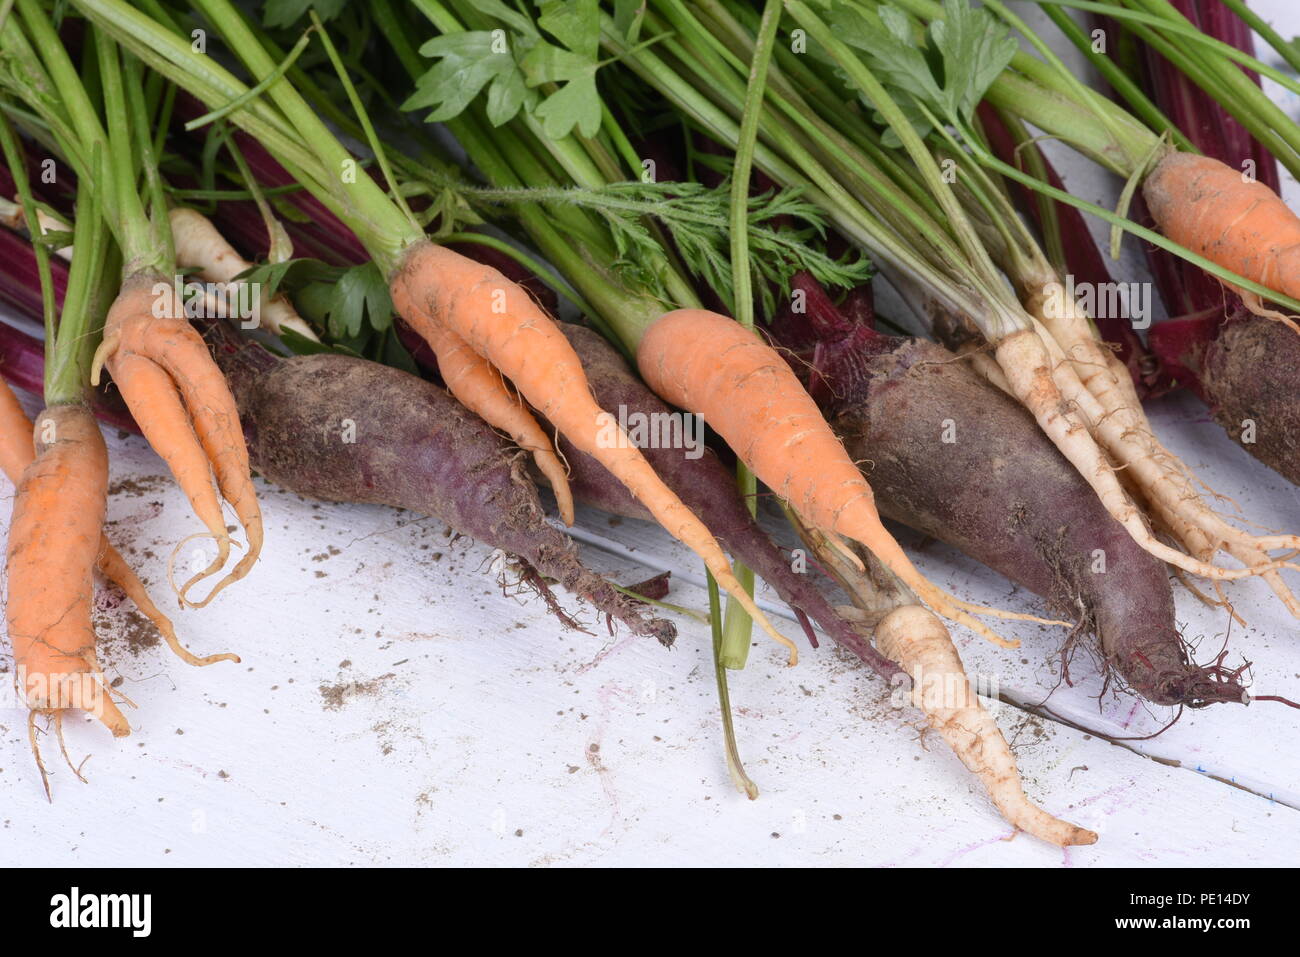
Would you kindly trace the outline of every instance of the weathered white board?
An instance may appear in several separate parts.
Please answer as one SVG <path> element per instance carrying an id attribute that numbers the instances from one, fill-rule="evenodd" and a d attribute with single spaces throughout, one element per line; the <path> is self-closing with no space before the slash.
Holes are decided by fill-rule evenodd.
<path id="1" fill-rule="evenodd" d="M 741 753 L 763 794 L 752 803 L 732 789 L 723 761 L 707 629 L 681 615 L 676 649 L 608 634 L 588 611 L 592 635 L 562 631 L 537 603 L 499 583 L 487 548 L 464 539 L 449 541 L 438 522 L 388 509 L 311 503 L 259 482 L 267 525 L 267 548 L 256 572 L 201 611 L 175 612 L 183 639 L 199 653 L 234 649 L 244 662 L 196 670 L 173 659 L 124 604 L 102 591 L 96 608 L 105 665 L 134 703 L 132 736 L 115 742 L 99 727 L 75 722 L 66 737 L 91 783 L 79 784 L 46 739 L 55 802 L 47 804 L 27 750 L 24 714 L 0 710 L 0 864 L 175 865 L 293 864 L 664 865 L 1284 865 L 1300 858 L 1300 714 L 1278 705 L 1223 706 L 1188 714 L 1158 738 L 1115 745 L 1099 737 L 1138 737 L 1159 729 L 1172 714 L 1108 697 L 1078 668 L 1076 687 L 1059 687 L 1059 630 L 1001 626 L 1023 646 L 1009 653 L 955 630 L 969 670 L 995 678 L 1007 701 L 1047 708 L 1069 725 L 1004 704 L 998 712 L 1035 801 L 1101 834 L 1095 847 L 1062 851 L 1012 833 L 943 743 L 920 733 L 920 715 L 891 702 L 890 690 L 828 641 L 789 670 L 773 647 L 758 641 L 749 668 L 731 679 Z M 168 553 L 196 525 L 157 457 L 138 438 L 109 437 L 113 479 L 109 534 L 163 601 Z M 1300 530 L 1299 493 L 1231 444 L 1195 401 L 1174 397 L 1151 406 L 1152 419 L 1169 445 L 1252 517 L 1280 528 Z M 579 531 L 589 563 L 628 584 L 666 567 L 674 571 L 672 602 L 704 610 L 698 562 L 657 528 L 583 511 Z M 1263 585 L 1243 582 L 1228 591 L 1248 625 L 1231 629 L 1232 659 L 1253 661 L 1253 691 L 1300 699 L 1300 636 Z M 900 533 L 926 575 L 962 597 L 1015 610 L 1041 610 L 1038 601 L 949 549 Z M 1181 591 L 1178 616 L 1206 656 L 1222 642 L 1229 618 Z M 1094 200 L 1113 196 L 1113 184 L 1069 162 L 1071 185 Z M 1300 12 L 1279 0 L 1259 6 L 1282 26 L 1300 22 Z M 1131 254 L 1118 276 L 1141 274 Z"/>

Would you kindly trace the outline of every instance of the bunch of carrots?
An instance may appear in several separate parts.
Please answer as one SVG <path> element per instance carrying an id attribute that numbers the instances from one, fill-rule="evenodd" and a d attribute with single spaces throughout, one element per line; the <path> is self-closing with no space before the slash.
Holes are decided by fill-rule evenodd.
<path id="1" fill-rule="evenodd" d="M 1225 583 L 1260 575 L 1298 618 L 1288 581 L 1300 535 L 1250 532 L 1218 511 L 1191 468 L 1165 448 L 1140 404 L 1164 373 L 1142 339 L 1066 293 L 1065 274 L 1105 274 L 1098 247 L 1079 242 L 1089 215 L 1112 226 L 1112 253 L 1129 233 L 1236 305 L 1214 324 L 1256 322 L 1294 348 L 1300 304 L 1300 221 L 1263 177 L 1244 177 L 1235 160 L 1300 169 L 1300 129 L 1262 94 L 1258 74 L 1300 86 L 1253 56 L 1248 18 L 1199 17 L 1213 2 L 1103 2 L 1112 29 L 1144 45 L 1157 66 L 1105 61 L 1106 92 L 1088 87 L 1002 2 L 907 0 L 484 3 L 458 0 L 236 6 L 231 0 L 17 0 L 0 11 L 0 135 L 9 172 L 0 217 L 18 240 L 5 301 L 43 324 L 43 339 L 5 334 L 3 372 L 45 395 L 33 422 L 10 391 L 0 394 L 0 463 L 16 488 L 7 557 L 6 624 L 38 766 L 37 720 L 85 710 L 119 736 L 130 729 L 98 664 L 90 613 L 96 568 L 126 591 L 183 659 L 198 666 L 237 657 L 192 655 L 103 534 L 108 462 L 95 416 L 117 405 L 166 463 L 196 515 L 214 554 L 188 577 L 167 576 L 180 605 L 197 610 L 252 571 L 264 538 L 252 472 L 310 496 L 416 508 L 505 551 L 565 626 L 578 626 L 551 594 L 558 584 L 634 630 L 670 645 L 676 633 L 649 585 L 632 598 L 581 565 L 566 535 L 542 521 L 538 486 L 550 487 L 561 524 L 575 523 L 575 502 L 656 521 L 704 562 L 728 765 L 738 786 L 755 797 L 732 738 L 726 671 L 744 666 L 754 623 L 796 664 L 800 652 L 753 601 L 756 571 L 794 608 L 816 648 L 811 621 L 884 678 L 913 678 L 913 700 L 1017 827 L 1058 844 L 1092 844 L 1097 835 L 1049 815 L 1026 797 L 1007 743 L 967 682 L 945 621 L 1011 647 L 984 618 L 1039 621 L 1090 634 L 1102 672 L 1153 703 L 1185 707 L 1250 700 L 1239 669 L 1194 661 L 1175 627 L 1168 571 L 1203 579 L 1235 615 Z M 916 568 L 881 514 L 944 538 L 1045 597 L 1047 618 L 983 607 L 939 589 Z M 640 448 L 618 426 L 617 407 L 698 413 L 714 432 L 724 457 Z M 1111 211 L 1068 194 L 1037 147 L 1037 127 L 1125 180 L 1121 208 Z M 755 520 L 759 486 L 770 491 L 826 576 L 796 576 Z M 973 417 L 957 475 L 981 476 L 977 488 L 956 484 L 929 450 L 930 411 L 948 408 Z M 1274 465 L 1286 474 L 1300 446 L 1297 383 L 1276 381 L 1266 423 Z M 321 447 L 295 417 L 373 416 L 370 445 Z M 1194 88 L 1233 134 L 1221 147 L 1161 111 Z M 902 294 L 922 335 L 887 335 L 877 325 L 870 285 L 882 278 Z M 255 340 L 224 319 L 219 302 L 242 290 L 259 305 Z M 1043 485 L 1034 506 L 1009 523 L 1011 476 L 1029 472 Z M 1216 346 L 1205 336 L 1177 364 L 1217 376 Z M 1100 547 L 1123 571 L 1101 586 L 1082 569 Z M 1065 41 L 1083 42 L 1077 21 L 1045 3 Z M 47 159 L 62 173 L 47 195 L 29 173 Z M 226 505 L 242 530 L 244 554 L 233 560 Z M 191 273 L 207 284 L 189 300 L 175 293 Z M 17 375 L 43 349 L 43 381 Z M 560 297 L 588 329 L 555 318 Z M 961 700 L 928 691 L 956 676 Z M 225 571 L 201 600 L 192 588 Z"/>

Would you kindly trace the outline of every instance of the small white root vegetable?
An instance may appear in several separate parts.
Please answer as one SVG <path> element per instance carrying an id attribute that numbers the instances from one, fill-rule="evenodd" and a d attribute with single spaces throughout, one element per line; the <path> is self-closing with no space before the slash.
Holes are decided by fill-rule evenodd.
<path id="1" fill-rule="evenodd" d="M 1133 455 L 1130 436 L 1122 438 L 1112 433 L 1123 431 L 1095 397 L 1082 385 L 1072 366 L 1057 349 L 1054 357 L 1037 332 L 1031 329 L 1013 333 L 998 344 L 996 356 L 1015 395 L 1031 413 L 1054 443 L 1097 493 L 1109 512 L 1147 552 L 1174 566 L 1212 580 L 1237 580 L 1293 566 L 1284 560 L 1271 560 L 1252 555 L 1224 534 L 1219 537 L 1222 547 L 1240 560 L 1245 556 L 1248 567 L 1239 569 L 1224 568 L 1164 544 L 1154 537 L 1143 515 L 1124 490 L 1106 453 L 1111 451 L 1142 480 L 1142 487 L 1149 497 L 1161 497 L 1171 506 L 1172 518 L 1180 518 L 1190 506 L 1187 501 L 1169 502 L 1170 471 L 1157 469 L 1153 456 Z M 1094 428 L 1112 440 L 1103 448 L 1094 434 Z M 1255 543 L 1273 545 L 1274 539 L 1262 539 Z M 1293 613 L 1300 613 L 1300 607 L 1287 602 Z"/>
<path id="2" fill-rule="evenodd" d="M 173 208 L 169 214 L 178 265 L 199 269 L 199 276 L 207 282 L 234 285 L 236 276 L 252 267 L 251 263 L 243 259 L 207 218 L 195 210 L 187 208 Z M 286 296 L 279 294 L 261 303 L 261 317 L 272 332 L 279 334 L 287 328 L 304 337 L 317 342 L 318 337 L 306 322 L 298 315 Z"/>
<path id="3" fill-rule="evenodd" d="M 0 224 L 14 231 L 28 231 L 25 211 L 16 196 L 14 202 L 0 199 Z M 51 214 L 42 207 L 37 207 L 37 218 L 41 228 L 41 234 L 72 230 L 71 225 Z M 71 245 L 56 250 L 56 255 L 65 260 L 70 260 L 73 252 Z"/>
<path id="4" fill-rule="evenodd" d="M 915 604 L 895 608 L 875 628 L 875 643 L 882 654 L 898 663 L 913 679 L 913 703 L 924 711 L 930 724 L 985 787 L 995 806 L 1013 826 L 1035 837 L 1060 846 L 1095 844 L 1097 834 L 1054 817 L 1032 803 L 1024 792 L 1013 754 L 992 717 L 982 706 L 968 680 L 958 654 L 943 623 L 929 611 Z"/>
<path id="5" fill-rule="evenodd" d="M 1134 391 L 1129 374 L 1093 335 L 1086 311 L 1055 280 L 1029 286 L 1043 291 L 1026 296 L 1026 309 L 1043 324 L 1038 328 L 1056 364 L 1053 373 L 1064 394 L 1076 401 L 1080 414 L 1091 423 L 1096 438 L 1130 473 L 1150 505 L 1194 558 L 1206 563 L 1221 549 L 1247 566 L 1248 572 L 1261 575 L 1295 617 L 1300 617 L 1300 605 L 1276 570 L 1289 566 L 1269 558 L 1266 549 L 1300 547 L 1300 539 L 1293 536 L 1255 536 L 1233 526 L 1207 504 L 1195 486 L 1192 472 L 1177 456 L 1167 450 L 1156 437 Z"/>

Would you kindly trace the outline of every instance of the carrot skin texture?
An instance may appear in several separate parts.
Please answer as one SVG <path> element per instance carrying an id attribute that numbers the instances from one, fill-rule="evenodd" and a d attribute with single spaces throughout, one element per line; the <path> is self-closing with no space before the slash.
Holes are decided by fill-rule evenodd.
<path id="1" fill-rule="evenodd" d="M 1242 700 L 1243 690 L 1234 680 L 1214 681 L 1206 671 L 1190 663 L 1175 624 L 1173 598 L 1165 565 L 1144 551 L 1107 512 L 1075 470 L 1045 438 L 1030 415 L 1018 403 L 982 379 L 941 346 L 921 340 L 890 339 L 847 358 L 832 378 L 842 399 L 828 414 L 851 456 L 863 463 L 884 515 L 945 542 L 1043 597 L 1097 635 L 1101 657 L 1131 688 L 1154 703 L 1170 705 Z"/>
<path id="2" fill-rule="evenodd" d="M 155 450 L 173 467 L 173 474 L 219 547 L 215 562 L 181 588 L 182 600 L 196 608 L 207 604 L 227 585 L 245 576 L 259 557 L 263 542 L 263 522 L 251 477 L 248 454 L 235 403 L 200 334 L 186 321 L 166 279 L 146 271 L 127 279 L 109 311 L 104 332 L 105 364 L 132 405 L 132 391 L 123 380 L 134 375 L 148 381 L 135 393 L 137 421 L 147 408 L 162 408 L 167 421 L 157 427 L 141 422 Z M 216 491 L 233 507 L 247 537 L 247 552 L 201 601 L 192 602 L 184 596 L 193 583 L 221 569 L 232 542 L 215 500 Z M 200 454 L 207 457 L 211 473 L 196 466 Z"/>
<path id="3" fill-rule="evenodd" d="M 84 405 L 63 405 L 46 408 L 35 422 L 35 458 L 23 471 L 16 494 L 6 557 L 7 587 L 6 619 L 20 692 L 33 710 L 54 711 L 79 708 L 98 718 L 116 737 L 129 734 L 129 725 L 101 682 L 95 654 L 95 637 L 91 616 L 94 591 L 94 570 L 99 559 L 107 490 L 107 451 L 97 423 Z"/>
<path id="4" fill-rule="evenodd" d="M 516 394 L 507 386 L 498 372 L 453 332 L 440 325 L 429 330 L 428 345 L 434 350 L 443 382 L 454 397 L 494 427 L 508 434 L 520 448 L 531 453 L 536 466 L 546 477 L 556 495 L 559 514 L 566 525 L 574 524 L 573 503 L 564 466 L 555 453 L 552 441 Z"/>
<path id="5" fill-rule="evenodd" d="M 189 652 L 181 643 L 171 622 L 154 603 L 145 586 L 133 569 L 102 534 L 97 564 L 100 572 L 118 587 L 155 626 L 171 650 L 190 665 L 204 666 L 225 660 L 240 662 L 239 656 L 228 653 L 200 657 Z M 0 468 L 15 486 L 19 485 L 23 472 L 36 456 L 32 438 L 33 427 L 12 390 L 0 379 Z M 96 408 L 96 417 L 103 419 L 100 410 Z"/>
<path id="6" fill-rule="evenodd" d="M 527 476 L 517 450 L 443 390 L 403 371 L 343 355 L 325 354 L 279 359 L 254 344 L 245 343 L 225 325 L 215 324 L 209 332 L 218 361 L 238 402 L 254 467 L 269 480 L 300 494 L 329 501 L 377 504 L 403 508 L 436 517 L 463 534 L 516 556 L 636 633 L 670 645 L 677 632 L 671 621 L 650 616 L 643 605 L 617 592 L 605 580 L 581 565 L 573 541 L 547 523 L 534 485 Z"/>
<path id="7" fill-rule="evenodd" d="M 701 414 L 756 476 L 791 506 L 805 524 L 831 536 L 843 536 L 863 544 L 926 603 L 1000 645 L 1015 646 L 996 635 L 923 577 L 881 522 L 872 490 L 829 426 L 817 405 L 781 356 L 758 335 L 726 317 L 703 309 L 681 309 L 664 314 L 645 331 L 637 351 L 637 367 L 652 390 L 668 403 Z"/>
<path id="8" fill-rule="evenodd" d="M 1292 297 L 1300 296 L 1300 220 L 1274 191 L 1259 181 L 1245 181 L 1241 171 L 1211 157 L 1172 151 L 1165 155 L 1143 183 L 1143 195 L 1154 219 L 1166 237 L 1247 278 Z"/>
<path id="9" fill-rule="evenodd" d="M 871 490 L 827 426 L 824 417 L 792 371 L 762 339 L 726 317 L 705 310 L 683 309 L 664 314 L 645 334 L 637 354 L 638 368 L 649 387 L 666 402 L 701 414 L 756 475 L 816 528 L 854 535 L 841 521 L 847 510 L 858 506 L 874 512 Z M 815 469 L 803 468 L 807 463 L 818 463 Z"/>
<path id="10" fill-rule="evenodd" d="M 642 448 L 643 453 L 666 484 L 710 527 L 724 548 L 768 582 L 789 606 L 803 610 L 833 638 L 887 680 L 899 672 L 896 665 L 881 656 L 857 630 L 839 615 L 807 575 L 796 574 L 786 558 L 752 517 L 739 495 L 734 476 L 709 449 L 693 460 L 680 448 Z M 597 402 L 604 408 L 622 408 L 633 414 L 662 415 L 673 411 L 637 378 L 621 355 L 595 331 L 570 323 L 559 325 L 581 359 Z M 570 487 L 576 499 L 610 513 L 648 521 L 654 518 L 600 463 L 561 437 L 559 448 L 570 468 Z"/>

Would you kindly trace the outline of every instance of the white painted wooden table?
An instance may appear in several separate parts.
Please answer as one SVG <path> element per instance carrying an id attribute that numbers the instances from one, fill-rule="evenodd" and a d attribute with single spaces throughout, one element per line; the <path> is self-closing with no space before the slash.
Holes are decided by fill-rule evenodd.
<path id="1" fill-rule="evenodd" d="M 468 864 L 487 865 L 1285 865 L 1300 860 L 1300 714 L 1272 703 L 1190 713 L 1159 738 L 1120 746 L 1008 705 L 998 711 L 1033 798 L 1050 810 L 1101 833 L 1097 846 L 1063 851 L 1012 833 L 944 744 L 919 735 L 920 714 L 890 707 L 888 688 L 828 641 L 787 670 L 771 645 L 759 642 L 747 670 L 731 677 L 740 748 L 763 795 L 752 803 L 731 788 L 722 758 L 707 629 L 683 616 L 675 651 L 644 641 L 562 632 L 537 602 L 503 596 L 484 547 L 463 539 L 449 543 L 440 523 L 388 509 L 311 503 L 260 482 L 268 544 L 256 572 L 202 611 L 176 612 L 183 639 L 199 653 L 235 649 L 244 663 L 193 670 L 147 639 L 129 610 L 101 591 L 96 608 L 105 665 L 140 708 L 130 713 L 134 734 L 116 742 L 97 726 L 73 722 L 67 738 L 74 755 L 91 754 L 85 786 L 52 759 L 54 803 L 47 805 L 27 750 L 23 714 L 0 710 L 0 865 Z M 1057 688 L 1059 633 L 1033 626 L 1005 629 L 1024 643 L 1009 653 L 955 631 L 969 670 L 996 677 L 1009 700 L 1036 705 L 1107 736 L 1147 735 L 1168 719 L 1168 711 L 1098 700 L 1095 682 Z M 113 482 L 109 535 L 163 598 L 166 554 L 195 524 L 157 457 L 138 438 L 109 437 Z M 1234 496 L 1248 514 L 1277 527 L 1300 530 L 1300 492 L 1236 449 L 1194 401 L 1174 398 L 1150 407 L 1158 430 L 1214 488 Z M 664 567 L 674 570 L 672 601 L 701 610 L 707 606 L 694 559 L 657 529 L 584 511 L 579 518 L 586 560 L 628 584 Z M 1253 660 L 1254 691 L 1300 699 L 1300 635 L 1262 585 L 1246 582 L 1231 589 L 1249 627 L 1232 629 L 1233 657 Z M 971 600 L 1031 611 L 1040 603 L 951 550 L 930 543 L 912 553 L 935 583 Z M 1229 620 L 1178 592 L 1179 619 L 1205 652 L 1218 647 Z M 1103 198 L 1112 187 L 1081 169 L 1070 181 L 1084 195 Z M 1280 1 L 1260 6 L 1283 27 L 1300 19 Z M 1137 274 L 1131 257 L 1120 279 Z"/>

